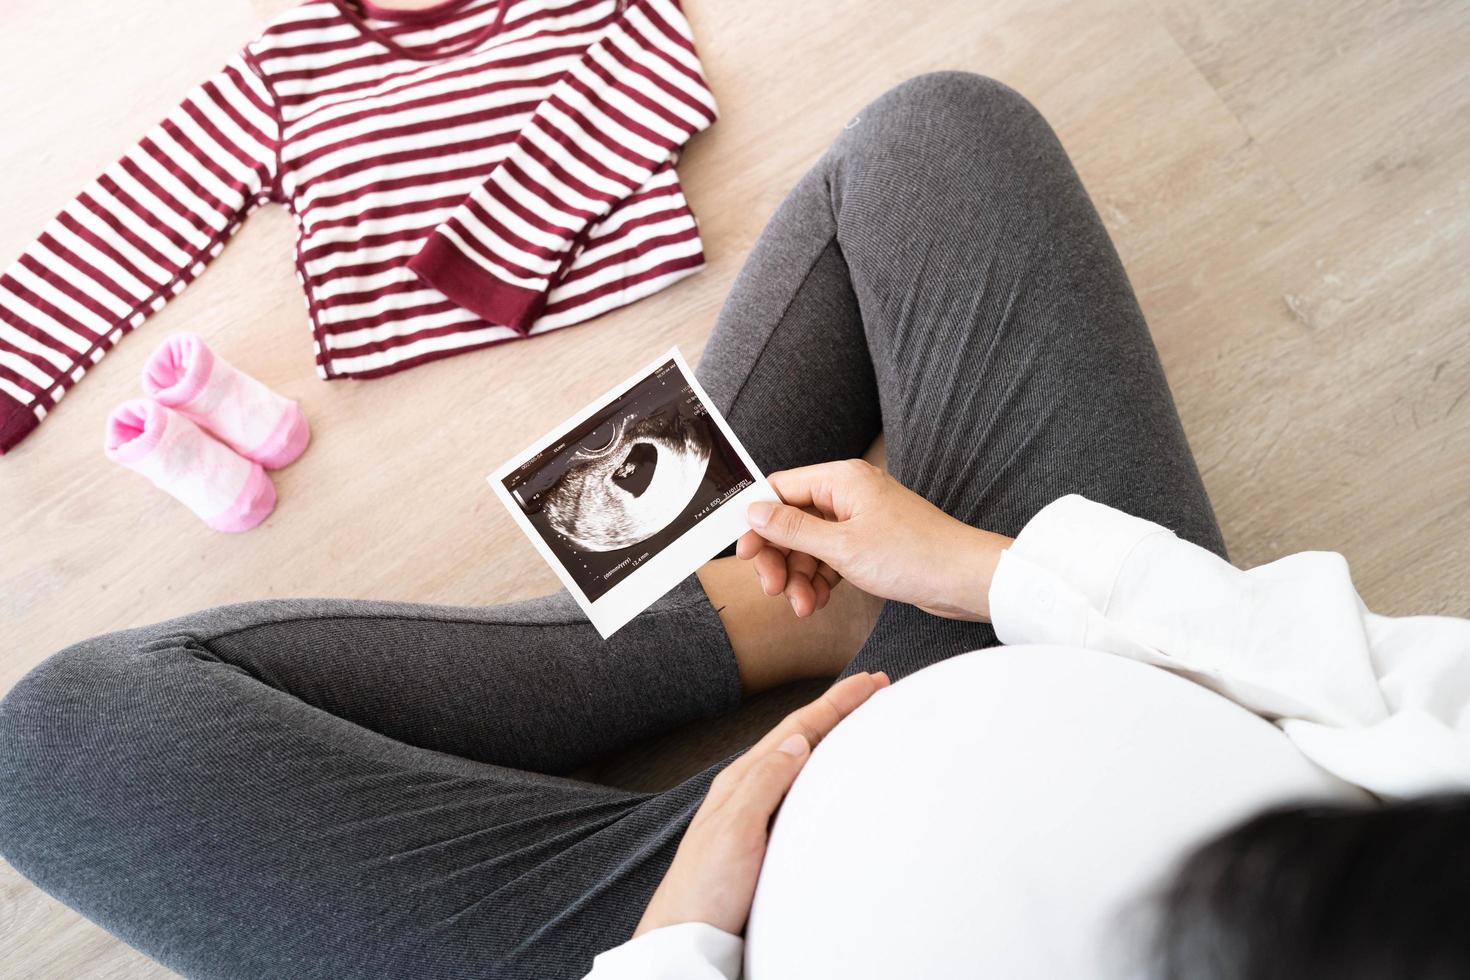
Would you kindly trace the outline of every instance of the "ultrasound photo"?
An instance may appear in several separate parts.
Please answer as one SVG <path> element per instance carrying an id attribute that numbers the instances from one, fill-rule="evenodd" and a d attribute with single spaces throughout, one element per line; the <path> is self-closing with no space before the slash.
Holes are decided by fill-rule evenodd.
<path id="1" fill-rule="evenodd" d="M 685 539 L 692 530 L 750 488 L 770 489 L 698 389 L 675 350 L 639 378 L 605 400 L 525 457 L 492 476 L 553 560 L 592 605 L 680 541 L 698 559 L 675 576 L 670 568 L 650 587 L 662 590 L 631 600 L 641 609 L 730 542 L 741 531 L 727 514 L 722 523 L 723 530 L 703 544 Z"/>

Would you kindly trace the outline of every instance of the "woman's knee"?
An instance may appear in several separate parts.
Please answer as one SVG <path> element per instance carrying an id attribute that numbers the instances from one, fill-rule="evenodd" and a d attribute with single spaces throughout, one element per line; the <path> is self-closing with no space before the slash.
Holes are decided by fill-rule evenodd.
<path id="1" fill-rule="evenodd" d="M 870 103 L 851 120 L 831 150 L 830 173 L 840 176 L 876 176 L 889 192 L 897 178 L 918 188 L 937 181 L 946 194 L 959 185 L 970 188 L 981 182 L 999 193 L 1012 193 L 1038 179 L 1045 180 L 1072 171 L 1050 125 L 1025 97 L 997 80 L 965 71 L 938 71 L 915 76 L 891 88 Z"/>
<path id="2" fill-rule="evenodd" d="M 874 133 L 897 130 L 909 134 L 916 127 L 935 137 L 984 136 L 1002 132 L 1014 139 L 1051 137 L 1051 129 L 1037 109 L 1023 95 L 1001 82 L 989 77 L 966 71 L 945 70 L 926 73 L 912 77 L 894 86 L 872 101 L 849 125 L 849 129 Z M 888 123 L 864 127 L 866 121 Z"/>
<path id="3" fill-rule="evenodd" d="M 972 115 L 1013 114 L 1040 118 L 1040 114 L 1026 98 L 1005 84 L 993 78 L 968 71 L 940 70 L 914 76 L 892 87 L 875 100 L 869 108 L 884 110 L 932 114 L 959 113 Z"/>
<path id="4" fill-rule="evenodd" d="M 73 645 L 51 656 L 22 678 L 0 702 L 0 803 L 0 853 L 19 867 L 30 862 L 22 860 L 52 839 L 60 839 L 72 817 L 85 819 L 87 808 L 82 802 L 90 776 L 112 765 L 130 715 L 137 715 L 138 703 L 126 703 L 137 686 L 135 674 L 146 668 L 137 655 L 138 646 L 126 632 L 96 637 Z"/>
<path id="5" fill-rule="evenodd" d="M 10 745 L 18 738 L 25 739 L 43 726 L 47 719 L 73 718 L 93 703 L 92 688 L 105 690 L 118 663 L 116 645 L 109 634 L 75 643 L 48 657 L 23 677 L 0 702 L 0 744 Z"/>

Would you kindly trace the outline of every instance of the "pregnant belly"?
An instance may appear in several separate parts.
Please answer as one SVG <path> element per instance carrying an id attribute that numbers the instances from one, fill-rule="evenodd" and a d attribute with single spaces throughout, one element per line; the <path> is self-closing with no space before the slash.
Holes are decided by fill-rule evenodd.
<path id="1" fill-rule="evenodd" d="M 752 980 L 921 977 L 1098 977 L 1123 973 L 1139 939 L 1130 926 L 1152 886 L 1186 849 L 1265 806 L 1298 799 L 1364 799 L 1364 795 L 1309 763 L 1275 726 L 1211 691 L 1157 668 L 1095 652 L 1053 647 L 1001 647 L 955 657 L 907 677 L 874 696 L 817 747 L 777 816 L 747 929 L 746 976 Z"/>

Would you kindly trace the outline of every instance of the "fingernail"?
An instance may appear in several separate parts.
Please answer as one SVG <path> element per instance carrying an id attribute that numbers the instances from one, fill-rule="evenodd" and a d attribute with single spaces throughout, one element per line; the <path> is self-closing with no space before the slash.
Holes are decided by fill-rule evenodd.
<path id="1" fill-rule="evenodd" d="M 754 528 L 763 528 L 769 521 L 774 508 L 771 502 L 756 502 L 748 506 L 747 513 L 747 519 L 750 526 Z"/>
<path id="2" fill-rule="evenodd" d="M 804 736 L 798 733 L 794 733 L 786 738 L 778 747 L 778 751 L 796 757 L 803 755 L 807 751 L 809 746 Z"/>

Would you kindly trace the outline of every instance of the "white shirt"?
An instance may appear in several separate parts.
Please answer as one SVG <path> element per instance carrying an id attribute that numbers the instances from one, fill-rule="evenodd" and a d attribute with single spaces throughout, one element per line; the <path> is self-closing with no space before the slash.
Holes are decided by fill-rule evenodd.
<path id="1" fill-rule="evenodd" d="M 1001 558 L 990 592 L 993 623 L 1006 648 L 970 653 L 919 672 L 876 694 L 817 747 L 778 813 L 744 940 L 698 922 L 656 930 L 598 956 L 589 980 L 721 978 L 838 977 L 1101 976 L 1125 973 L 1149 893 L 1185 851 L 1266 805 L 1307 799 L 1366 799 L 1470 787 L 1470 621 L 1442 617 L 1386 618 L 1364 609 L 1339 554 L 1304 553 L 1244 572 L 1153 524 L 1071 495 L 1046 507 Z"/>

